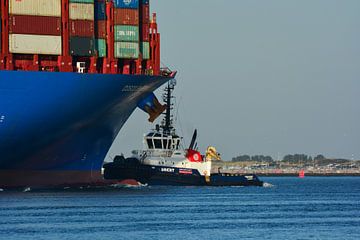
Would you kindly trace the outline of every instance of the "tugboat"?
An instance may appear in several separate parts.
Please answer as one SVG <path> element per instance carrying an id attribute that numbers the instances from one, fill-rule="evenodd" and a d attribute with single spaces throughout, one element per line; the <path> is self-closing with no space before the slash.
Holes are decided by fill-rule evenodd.
<path id="1" fill-rule="evenodd" d="M 189 147 L 183 151 L 181 143 L 182 138 L 177 135 L 174 127 L 171 113 L 172 109 L 172 93 L 176 84 L 176 80 L 171 80 L 165 89 L 165 93 L 162 98 L 166 103 L 166 109 L 165 116 L 161 125 L 156 125 L 156 128 L 144 137 L 145 150 L 133 150 L 131 158 L 126 158 L 122 155 L 116 156 L 111 163 L 104 164 L 104 178 L 108 180 L 114 180 L 121 181 L 130 179 L 135 180 L 142 184 L 155 185 L 173 185 L 196 186 L 263 186 L 263 182 L 254 174 L 248 174 L 244 175 L 238 174 L 233 174 L 220 171 L 221 167 L 212 172 L 212 162 L 221 160 L 220 155 L 214 147 L 208 147 L 205 155 L 201 155 L 197 148 L 196 140 L 197 136 L 197 130 L 195 130 Z"/>

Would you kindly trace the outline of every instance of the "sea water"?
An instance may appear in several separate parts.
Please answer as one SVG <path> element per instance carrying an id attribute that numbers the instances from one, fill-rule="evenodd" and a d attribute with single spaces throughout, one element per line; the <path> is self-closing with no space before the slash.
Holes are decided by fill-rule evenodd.
<path id="1" fill-rule="evenodd" d="M 267 182 L 266 187 L 166 187 L 146 186 L 135 188 L 112 187 L 108 188 L 48 190 L 4 191 L 0 192 L 0 239 L 117 239 L 259 239 L 360 239 L 360 177 L 306 177 L 302 179 L 296 178 L 280 177 L 278 178 L 261 178 Z"/>

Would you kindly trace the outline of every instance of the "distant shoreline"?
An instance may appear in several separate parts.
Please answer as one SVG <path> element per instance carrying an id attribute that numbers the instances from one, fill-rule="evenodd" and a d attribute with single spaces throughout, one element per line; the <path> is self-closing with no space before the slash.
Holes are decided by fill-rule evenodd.
<path id="1" fill-rule="evenodd" d="M 325 173 L 327 174 L 321 173 L 305 173 L 305 177 L 360 177 L 360 173 Z M 298 177 L 299 175 L 295 173 L 255 173 L 257 176 L 266 177 Z"/>

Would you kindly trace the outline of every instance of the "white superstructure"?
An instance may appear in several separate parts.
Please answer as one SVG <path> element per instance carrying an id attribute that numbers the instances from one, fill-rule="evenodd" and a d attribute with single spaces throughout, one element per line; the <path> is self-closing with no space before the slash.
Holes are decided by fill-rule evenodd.
<path id="1" fill-rule="evenodd" d="M 196 169 L 203 176 L 210 176 L 211 168 L 211 160 L 207 160 L 198 152 L 194 150 L 183 150 L 180 148 L 181 144 L 181 138 L 176 135 L 167 135 L 156 131 L 150 133 L 144 137 L 144 150 L 137 150 L 133 151 L 133 158 L 139 159 L 141 164 L 157 167 L 164 167 L 164 171 L 173 171 L 174 168 L 183 169 Z"/>

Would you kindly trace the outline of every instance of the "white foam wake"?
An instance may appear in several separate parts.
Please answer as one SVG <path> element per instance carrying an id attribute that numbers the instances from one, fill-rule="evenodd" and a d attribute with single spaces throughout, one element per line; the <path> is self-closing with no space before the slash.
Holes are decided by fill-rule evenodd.
<path id="1" fill-rule="evenodd" d="M 271 188 L 276 186 L 270 183 L 264 182 L 263 185 L 264 188 Z"/>
<path id="2" fill-rule="evenodd" d="M 136 188 L 134 189 L 146 187 L 149 185 L 147 184 L 143 184 L 139 182 L 138 183 L 137 185 L 129 184 L 115 184 L 111 185 L 111 187 L 116 188 Z"/>

